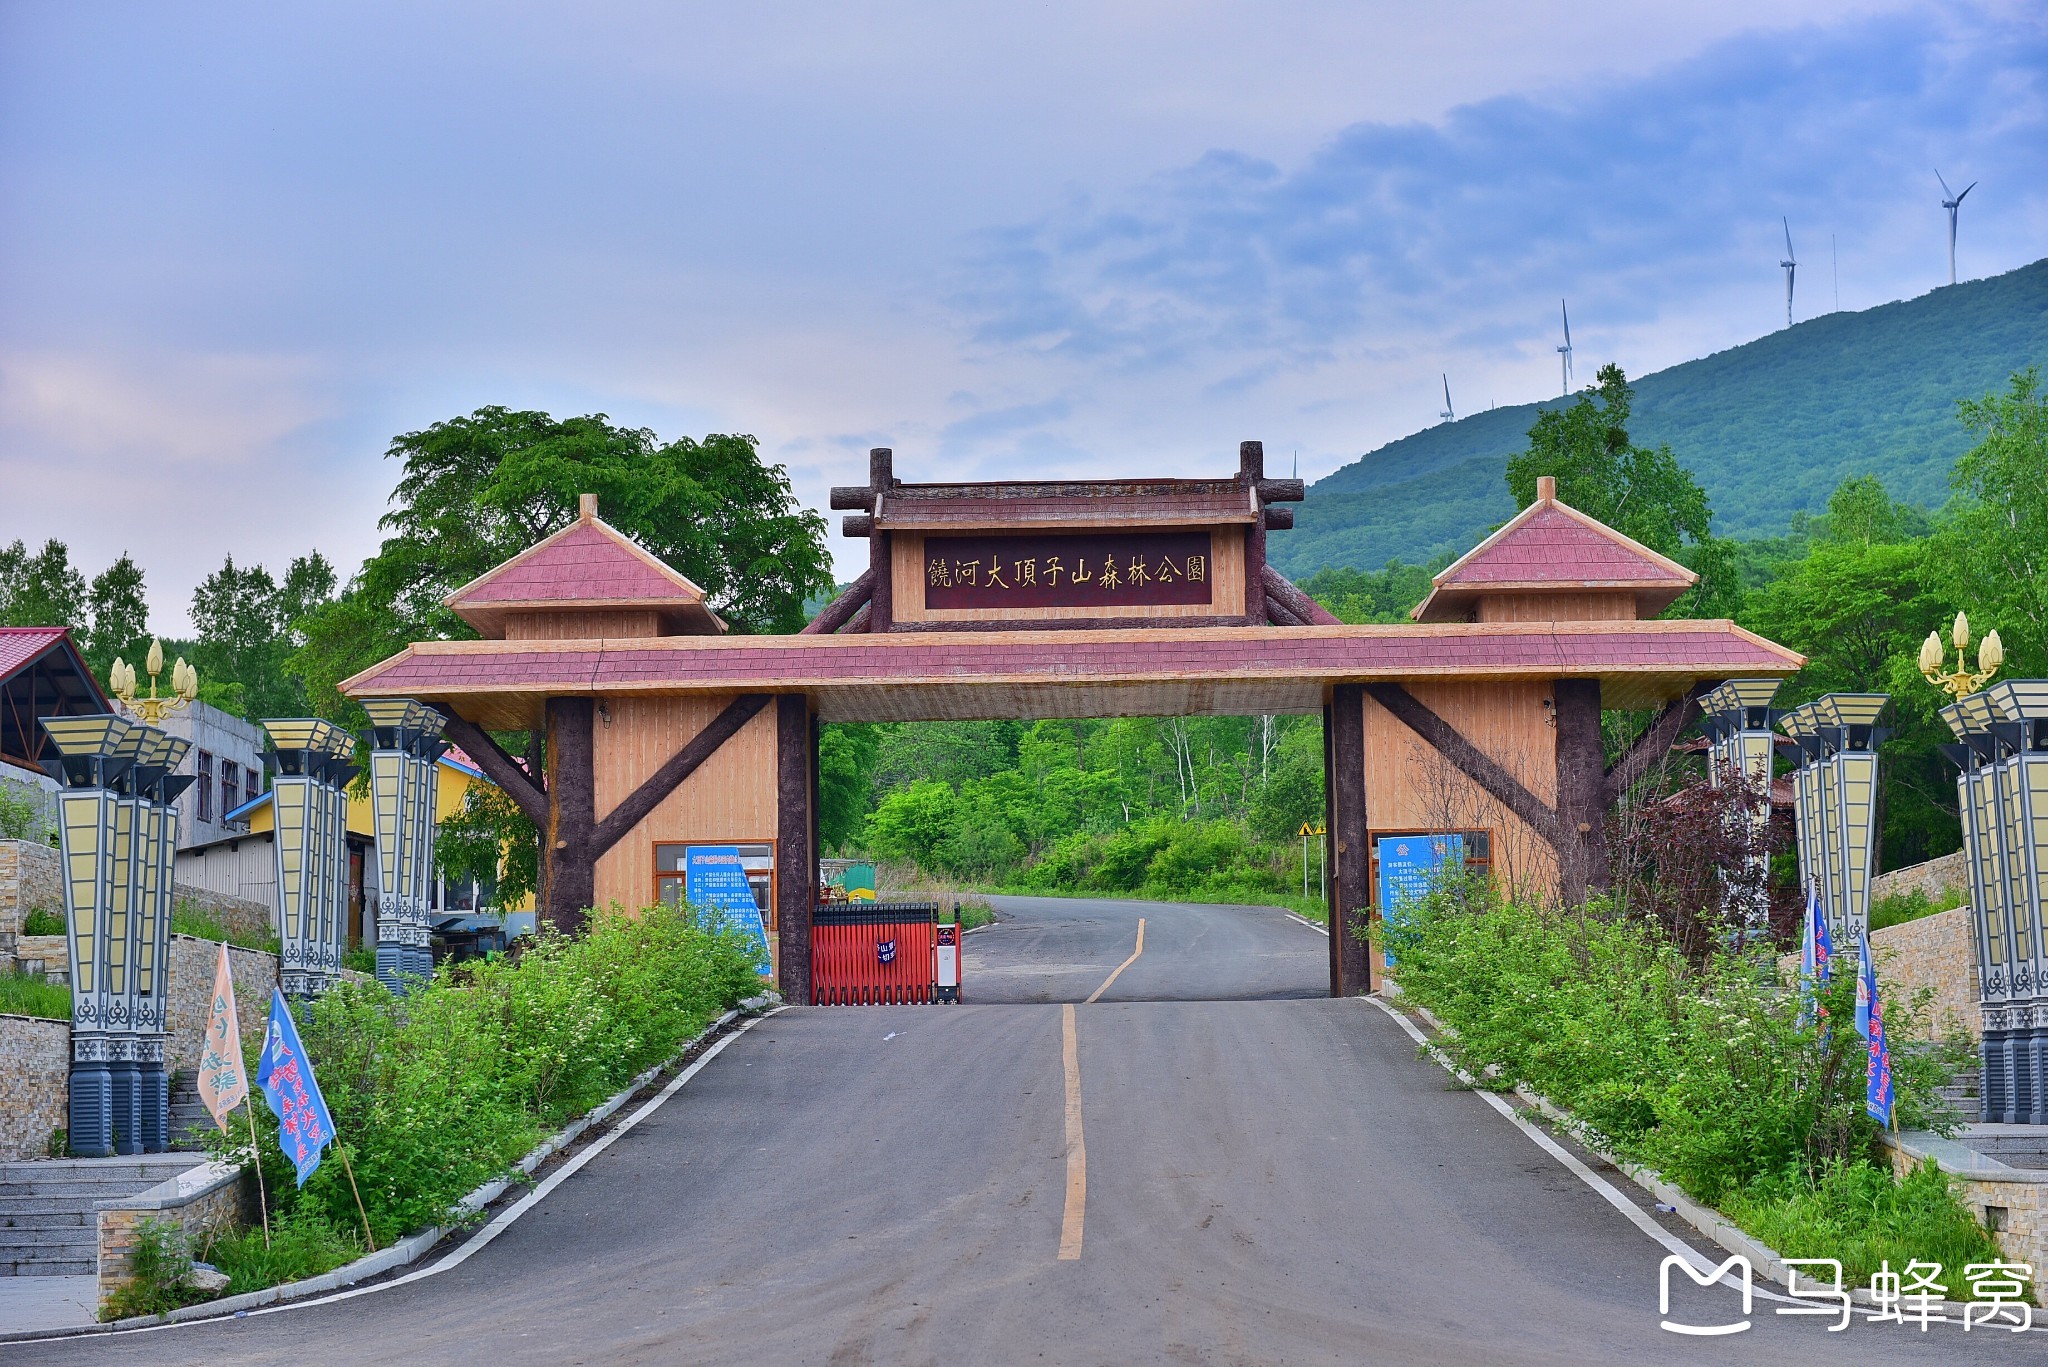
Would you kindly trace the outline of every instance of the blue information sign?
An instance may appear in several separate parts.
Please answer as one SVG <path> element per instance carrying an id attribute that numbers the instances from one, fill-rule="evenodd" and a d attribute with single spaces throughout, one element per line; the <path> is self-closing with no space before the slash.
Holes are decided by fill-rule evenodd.
<path id="1" fill-rule="evenodd" d="M 1464 857 L 1463 836 L 1454 832 L 1431 835 L 1382 836 L 1377 838 L 1378 880 L 1378 901 L 1383 922 L 1390 926 L 1402 923 L 1406 904 L 1430 893 L 1440 872 L 1446 865 L 1461 864 Z M 1385 955 L 1388 964 L 1396 960 L 1390 948 Z"/>
<path id="2" fill-rule="evenodd" d="M 687 852 L 685 871 L 686 899 L 691 905 L 715 910 L 728 924 L 738 927 L 756 939 L 761 948 L 763 960 L 759 973 L 764 977 L 772 975 L 768 938 L 758 904 L 739 850 L 733 846 L 691 846 Z"/>

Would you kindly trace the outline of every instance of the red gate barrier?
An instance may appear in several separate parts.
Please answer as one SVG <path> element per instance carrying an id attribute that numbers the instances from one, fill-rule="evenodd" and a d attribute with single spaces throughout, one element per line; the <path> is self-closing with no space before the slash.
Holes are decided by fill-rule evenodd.
<path id="1" fill-rule="evenodd" d="M 812 1005 L 879 1005 L 932 1004 L 937 996 L 936 955 L 938 904 L 857 902 L 815 906 L 813 914 L 812 943 Z"/>

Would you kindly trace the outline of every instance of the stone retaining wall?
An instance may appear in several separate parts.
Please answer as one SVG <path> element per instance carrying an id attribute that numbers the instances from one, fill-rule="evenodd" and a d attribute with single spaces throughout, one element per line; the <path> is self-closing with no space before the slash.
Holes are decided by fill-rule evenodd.
<path id="1" fill-rule="evenodd" d="M 1912 866 L 1877 875 L 1873 880 L 1871 894 L 1873 901 L 1890 896 L 1921 892 L 1930 900 L 1935 900 L 1948 891 L 1959 890 L 1968 895 L 1969 875 L 1964 851 L 1958 851 Z"/>
<path id="2" fill-rule="evenodd" d="M 102 1306 L 117 1289 L 133 1280 L 132 1257 L 137 1241 L 137 1228 L 144 1220 L 157 1220 L 180 1225 L 196 1250 L 208 1234 L 227 1231 L 249 1222 L 255 1206 L 253 1184 L 239 1165 L 207 1162 L 133 1196 L 98 1201 L 98 1292 Z"/>
<path id="3" fill-rule="evenodd" d="M 1895 1174 L 1902 1178 L 1930 1156 L 1958 1183 L 1960 1199 L 1984 1227 L 1995 1231 L 1995 1238 L 2007 1259 L 2029 1263 L 2035 1269 L 2048 1268 L 2048 1173 L 2008 1169 L 1996 1172 L 2002 1165 L 1986 1162 L 1954 1141 L 1941 1141 L 1930 1135 L 1885 1136 Z"/>
<path id="4" fill-rule="evenodd" d="M 166 1067 L 173 1070 L 196 1071 L 212 1002 L 211 996 L 220 950 L 219 942 L 182 935 L 172 936 L 168 985 Z M 245 1044 L 260 1042 L 266 1025 L 272 992 L 279 982 L 280 958 L 266 952 L 228 946 L 230 971 L 235 987 L 238 1021 Z"/>
<path id="5" fill-rule="evenodd" d="M 0 840 L 0 971 L 27 971 L 54 980 L 69 980 L 68 946 L 63 936 L 25 936 L 20 932 L 28 910 L 43 908 L 62 914 L 65 905 L 61 876 L 61 857 L 57 849 L 27 842 Z M 231 932 L 246 938 L 262 938 L 274 933 L 272 910 L 267 904 L 181 883 L 174 884 L 174 902 L 208 911 Z"/>
<path id="6" fill-rule="evenodd" d="M 1929 1032 L 1935 1039 L 1961 1033 L 1975 1040 L 1981 1037 L 1973 918 L 1969 907 L 1961 907 L 1873 932 L 1871 942 L 1881 981 L 1894 1000 L 1905 1000 L 1926 988 L 1932 992 L 1927 1023 Z"/>
<path id="7" fill-rule="evenodd" d="M 47 1157 L 53 1132 L 68 1123 L 69 1022 L 0 1014 L 0 1161 L 17 1161 Z"/>

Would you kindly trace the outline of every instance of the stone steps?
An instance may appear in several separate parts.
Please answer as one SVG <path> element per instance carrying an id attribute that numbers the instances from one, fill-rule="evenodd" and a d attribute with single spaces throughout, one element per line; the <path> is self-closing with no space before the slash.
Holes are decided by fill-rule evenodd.
<path id="1" fill-rule="evenodd" d="M 144 1156 L 0 1163 L 0 1276 L 90 1275 L 97 1270 L 98 1236 L 97 1202 L 135 1194 L 194 1167 L 196 1158 L 188 1153 Z"/>

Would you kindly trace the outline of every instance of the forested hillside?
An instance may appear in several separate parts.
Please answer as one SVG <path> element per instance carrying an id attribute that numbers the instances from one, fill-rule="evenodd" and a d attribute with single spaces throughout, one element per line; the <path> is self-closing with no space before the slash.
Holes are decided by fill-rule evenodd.
<path id="1" fill-rule="evenodd" d="M 1637 398 L 1630 431 L 1649 446 L 1664 442 L 1697 475 L 1712 504 L 1718 535 L 1752 537 L 1781 533 L 1797 511 L 1818 514 L 1842 479 L 1871 473 L 1904 502 L 1935 508 L 1946 499 L 1949 469 L 1970 442 L 1956 418 L 1956 399 L 1997 389 L 2015 371 L 2048 360 L 2048 259 L 2015 271 L 1864 311 L 1826 314 L 1736 348 L 1633 380 Z M 1507 457 L 1526 446 L 1525 434 L 1549 402 L 1486 411 L 1391 442 L 1312 485 L 1293 531 L 1272 538 L 1269 556 L 1297 579 L 1329 566 L 1377 569 L 1392 559 L 1421 564 L 1468 548 L 1514 509 L 1502 479 Z M 1589 375 L 1608 357 L 1580 355 L 1580 374 Z"/>

